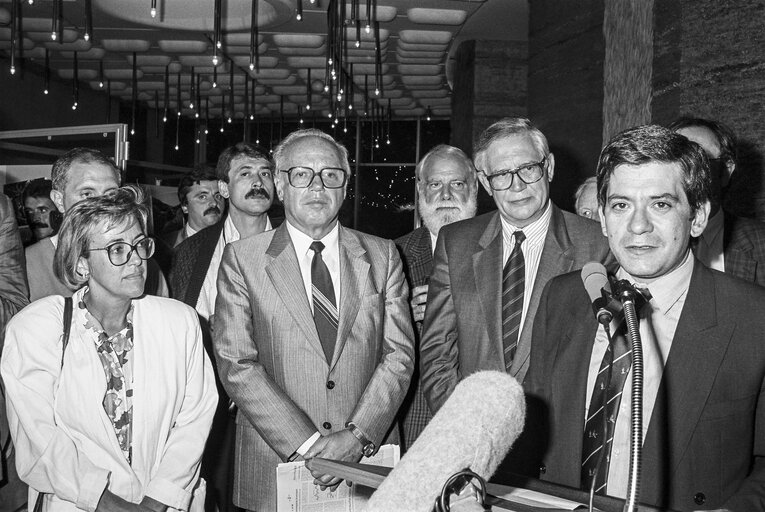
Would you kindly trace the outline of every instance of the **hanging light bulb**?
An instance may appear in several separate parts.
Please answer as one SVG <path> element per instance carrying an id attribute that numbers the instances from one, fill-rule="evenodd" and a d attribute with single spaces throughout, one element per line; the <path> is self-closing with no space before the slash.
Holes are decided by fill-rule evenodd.
<path id="1" fill-rule="evenodd" d="M 365 26 L 365 31 L 367 34 L 371 33 L 371 26 L 368 22 Z"/>
<path id="2" fill-rule="evenodd" d="M 212 63 L 214 66 L 218 66 L 219 62 L 219 60 L 217 54 L 218 53 L 215 53 L 212 59 Z"/>
<path id="3" fill-rule="evenodd" d="M 297 21 L 302 21 L 303 17 L 303 15 L 302 0 L 296 0 L 297 4 L 296 5 L 296 17 Z"/>
<path id="4" fill-rule="evenodd" d="M 31 6 L 32 5 L 34 5 L 34 0 L 28 0 L 28 4 Z"/>
<path id="5" fill-rule="evenodd" d="M 157 12 L 157 0 L 153 0 L 151 1 L 151 5 L 150 14 L 151 18 L 156 18 Z"/>
<path id="6" fill-rule="evenodd" d="M 255 68 L 254 62 L 253 64 L 252 61 L 249 65 L 250 72 L 251 70 L 252 72 Z"/>

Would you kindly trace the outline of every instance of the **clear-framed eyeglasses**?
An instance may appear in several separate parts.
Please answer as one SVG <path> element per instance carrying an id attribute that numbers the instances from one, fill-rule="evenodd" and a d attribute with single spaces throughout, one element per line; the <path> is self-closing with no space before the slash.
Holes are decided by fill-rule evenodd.
<path id="1" fill-rule="evenodd" d="M 142 239 L 134 244 L 126 242 L 115 242 L 103 248 L 92 248 L 88 251 L 102 250 L 107 251 L 108 258 L 112 265 L 117 266 L 125 265 L 130 259 L 134 250 L 141 260 L 148 260 L 154 254 L 155 248 L 155 244 L 152 238 L 147 237 Z"/>
<path id="2" fill-rule="evenodd" d="M 492 189 L 496 191 L 506 190 L 512 187 L 516 175 L 523 183 L 530 185 L 540 180 L 544 174 L 547 159 L 545 157 L 538 162 L 524 164 L 516 168 L 512 169 L 501 170 L 488 175 L 485 171 L 481 171 L 487 178 Z"/>
<path id="3" fill-rule="evenodd" d="M 287 174 L 290 185 L 296 188 L 306 188 L 310 186 L 316 176 L 319 176 L 323 186 L 330 189 L 336 189 L 344 186 L 347 179 L 347 174 L 345 170 L 341 168 L 327 167 L 317 171 L 309 167 L 300 166 L 296 166 L 289 169 L 279 171 Z"/>

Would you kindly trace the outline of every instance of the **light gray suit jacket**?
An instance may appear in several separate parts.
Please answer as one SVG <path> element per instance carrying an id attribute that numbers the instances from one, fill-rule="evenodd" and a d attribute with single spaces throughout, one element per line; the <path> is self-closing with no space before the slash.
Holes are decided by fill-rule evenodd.
<path id="1" fill-rule="evenodd" d="M 327 363 L 315 326 L 294 248 L 285 223 L 277 229 L 230 244 L 225 249 L 218 276 L 218 294 L 213 332 L 215 350 L 221 381 L 238 408 L 235 459 L 234 504 L 247 510 L 276 510 L 276 465 L 288 459 L 316 430 L 325 435 L 341 431 L 348 421 L 353 421 L 378 447 L 387 439 L 394 442 L 398 436 L 391 433 L 394 418 L 408 387 L 414 364 L 413 334 L 408 306 L 408 293 L 398 252 L 392 242 L 341 227 L 339 233 L 340 265 L 340 313 L 337 343 L 331 363 Z"/>
<path id="2" fill-rule="evenodd" d="M 497 211 L 442 227 L 434 255 L 434 269 L 429 281 L 429 290 L 420 346 L 420 370 L 423 389 L 431 411 L 436 413 L 461 379 L 479 370 L 505 370 L 502 342 L 501 295 L 503 259 L 503 242 L 500 216 Z M 553 277 L 580 268 L 589 261 L 612 263 L 607 241 L 598 223 L 561 210 L 553 204 L 550 222 L 529 305 L 510 373 L 521 383 L 528 369 L 533 321 L 544 285 Z"/>

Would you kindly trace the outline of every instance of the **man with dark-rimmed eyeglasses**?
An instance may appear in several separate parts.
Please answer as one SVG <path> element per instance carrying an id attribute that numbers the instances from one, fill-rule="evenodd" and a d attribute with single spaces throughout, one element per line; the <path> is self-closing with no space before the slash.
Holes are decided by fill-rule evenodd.
<path id="1" fill-rule="evenodd" d="M 474 161 L 480 182 L 496 203 L 497 211 L 442 227 L 437 241 L 420 346 L 420 368 L 423 388 L 430 408 L 435 414 L 461 379 L 478 370 L 504 370 L 522 382 L 529 365 L 529 352 L 533 320 L 544 284 L 554 276 L 580 268 L 589 261 L 606 262 L 609 257 L 608 244 L 597 223 L 560 210 L 549 200 L 549 188 L 555 171 L 555 159 L 543 134 L 525 118 L 506 118 L 488 127 L 480 136 L 475 146 Z"/>
<path id="2" fill-rule="evenodd" d="M 274 150 L 276 192 L 284 206 L 286 221 L 277 229 L 228 245 L 220 266 L 214 345 L 221 381 L 238 407 L 235 463 L 234 504 L 248 510 L 276 510 L 276 468 L 280 462 L 318 457 L 355 462 L 374 453 L 382 444 L 399 440 L 393 422 L 409 385 L 414 363 L 414 343 L 402 263 L 393 242 L 345 228 L 337 221 L 351 172 L 346 149 L 323 131 L 307 129 L 291 133 Z M 313 470 L 318 492 L 336 488 L 341 479 Z"/>

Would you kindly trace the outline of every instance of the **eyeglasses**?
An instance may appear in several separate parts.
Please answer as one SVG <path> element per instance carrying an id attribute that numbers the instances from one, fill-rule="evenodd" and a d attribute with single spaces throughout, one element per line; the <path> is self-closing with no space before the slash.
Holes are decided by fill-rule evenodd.
<path id="1" fill-rule="evenodd" d="M 103 250 L 107 251 L 108 258 L 112 265 L 117 266 L 125 265 L 130 259 L 134 250 L 141 260 L 148 260 L 154 254 L 155 248 L 155 244 L 152 238 L 146 237 L 132 245 L 126 242 L 116 242 L 102 248 L 91 248 L 90 251 Z"/>
<path id="2" fill-rule="evenodd" d="M 296 166 L 286 170 L 279 171 L 288 174 L 288 179 L 291 186 L 298 188 L 306 188 L 310 186 L 316 176 L 319 176 L 322 184 L 325 188 L 334 189 L 340 188 L 344 186 L 347 178 L 347 174 L 345 170 L 340 168 L 327 167 L 317 171 L 309 167 Z"/>
<path id="3" fill-rule="evenodd" d="M 543 176 L 546 163 L 546 156 L 537 163 L 528 163 L 513 169 L 501 170 L 492 174 L 488 174 L 484 171 L 481 171 L 487 178 L 492 189 L 496 191 L 506 190 L 512 187 L 514 179 L 516 175 L 525 184 L 532 184 L 540 180 Z"/>

